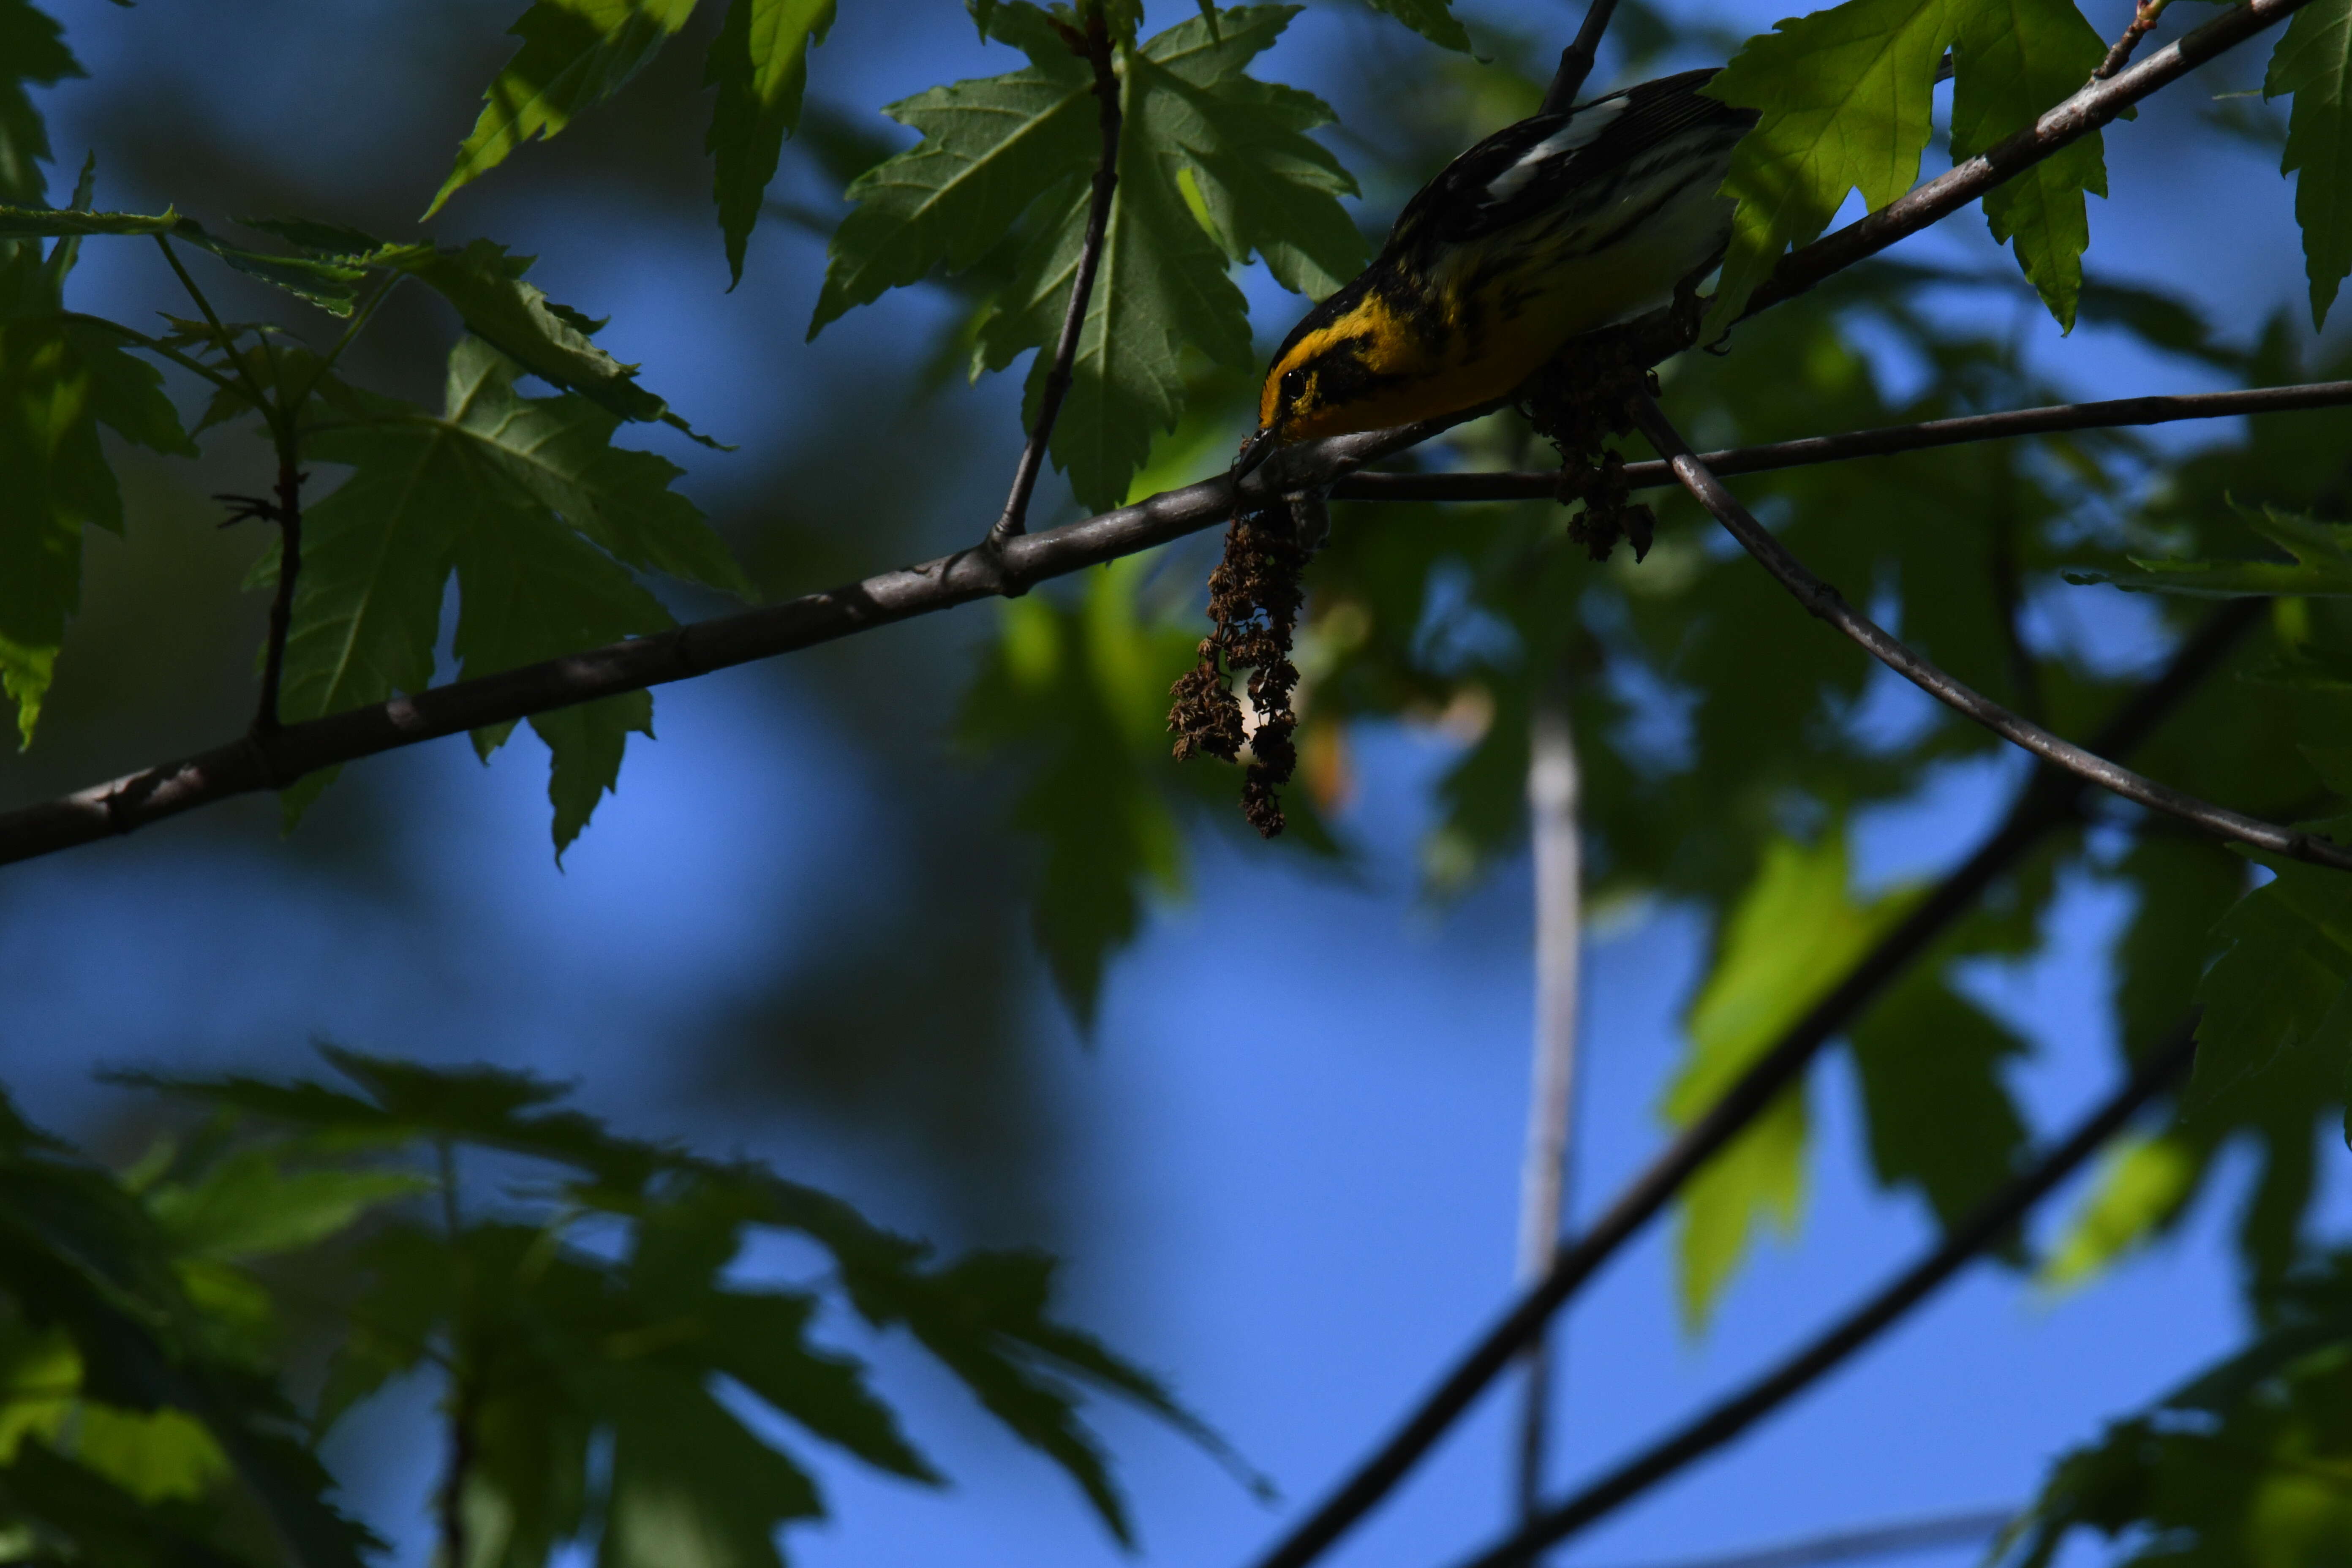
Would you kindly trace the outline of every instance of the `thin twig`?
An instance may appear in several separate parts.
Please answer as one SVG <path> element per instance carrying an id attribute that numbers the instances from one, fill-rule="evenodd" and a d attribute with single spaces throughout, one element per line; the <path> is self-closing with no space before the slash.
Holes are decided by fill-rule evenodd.
<path id="1" fill-rule="evenodd" d="M 280 699 L 285 661 L 301 562 L 301 486 L 308 476 L 299 470 L 293 454 L 281 455 L 276 488 L 277 502 L 270 514 L 281 532 L 278 581 L 270 612 L 260 693 L 254 726 L 257 734 L 281 730 Z"/>
<path id="2" fill-rule="evenodd" d="M 2079 777 L 2047 767 L 2037 770 L 2000 827 L 1927 893 L 1699 1117 L 1629 1183 L 1574 1242 L 1562 1247 L 1547 1279 L 1522 1297 L 1474 1344 L 1374 1452 L 1259 1562 L 1259 1568 L 1300 1568 L 1315 1560 L 1385 1497 L 1583 1283 L 1664 1207 L 1688 1179 L 1747 1127 L 1874 997 L 2051 831 L 2073 818 L 2088 786 Z M 2262 612 L 2256 601 L 2237 601 L 2214 613 L 2099 733 L 2094 744 L 2102 752 L 2126 755 L 2201 681 Z"/>
<path id="3" fill-rule="evenodd" d="M 1120 84 L 1113 67 L 1112 43 L 1099 5 L 1088 9 L 1083 36 L 1064 28 L 1073 48 L 1089 61 L 1095 75 L 1094 93 L 1099 103 L 1100 155 L 1093 178 L 1091 199 L 1074 283 L 1048 374 L 1043 384 L 1036 420 L 1022 453 L 1005 507 L 987 536 L 987 549 L 999 552 L 1009 540 L 1024 533 L 1027 510 L 1045 458 L 1048 442 L 1074 376 L 1075 362 L 1107 237 L 1117 184 L 1121 127 Z"/>
<path id="4" fill-rule="evenodd" d="M 2137 0 L 2134 18 L 2094 73 L 2094 80 L 2104 80 L 2113 78 L 2126 65 L 2140 41 L 2155 26 L 2169 0 Z"/>
<path id="5" fill-rule="evenodd" d="M 166 235 L 157 234 L 154 238 L 167 263 L 212 330 L 224 358 L 228 362 L 255 409 L 267 420 L 272 420 L 272 408 L 265 392 L 247 363 L 236 353 L 231 333 L 176 254 Z"/>
<path id="6" fill-rule="evenodd" d="M 1765 1548 L 1743 1550 L 1728 1554 L 1682 1562 L 1659 1568 L 1805 1568 L 1990 1541 L 2014 1519 L 2017 1510 L 1985 1510 L 1835 1531 Z"/>
<path id="7" fill-rule="evenodd" d="M 1564 112 L 1572 107 L 1595 65 L 1601 40 L 1612 16 L 1618 0 L 1591 0 L 1585 16 L 1574 39 L 1562 52 L 1556 73 L 1537 113 L 1545 115 Z"/>
<path id="8" fill-rule="evenodd" d="M 1570 675 L 1566 661 L 1537 694 L 1530 721 L 1528 786 L 1535 888 L 1535 1005 L 1528 1117 L 1522 1172 L 1518 1275 L 1522 1288 L 1544 1277 L 1559 1247 L 1570 1180 L 1570 1153 L 1575 1117 L 1582 919 L 1582 879 L 1579 770 L 1571 718 Z M 1517 1458 L 1517 1498 L 1522 1520 L 1533 1517 L 1539 1504 L 1557 1374 L 1556 1335 L 1542 1335 L 1527 1349 Z"/>
<path id="9" fill-rule="evenodd" d="M 1703 453 L 1698 459 L 1720 478 L 1958 445 L 2032 436 L 2352 405 L 2352 380 L 2205 394 L 2145 396 L 2053 405 L 1962 416 Z M 1356 473 L 1338 482 L 1331 499 L 1371 501 L 1551 500 L 1559 494 L 1559 473 L 1556 470 L 1418 474 Z M 1658 488 L 1678 484 L 1668 462 L 1649 460 L 1625 463 L 1622 475 L 1630 489 Z"/>
<path id="10" fill-rule="evenodd" d="M 1631 407 L 1636 425 L 1667 460 L 1688 492 L 1804 606 L 1927 694 L 2046 762 L 2143 806 L 2178 817 L 2212 835 L 2317 865 L 2352 871 L 2352 850 L 2315 835 L 2261 821 L 2158 783 L 2088 749 L 2074 744 L 1974 690 L 1919 655 L 1847 603 L 1838 590 L 1811 573 L 1745 509 L 1696 455 L 1646 393 L 1635 395 Z"/>
<path id="11" fill-rule="evenodd" d="M 2139 1063 L 2123 1086 L 2029 1171 L 2021 1173 L 1951 1229 L 1938 1246 L 1885 1288 L 1769 1372 L 1533 1521 L 1500 1544 L 1465 1562 L 1459 1568 L 1510 1568 L 1601 1519 L 1732 1438 L 1819 1380 L 1893 1325 L 1986 1248 L 2011 1232 L 2021 1218 L 2188 1068 L 2195 1051 L 2194 1019 L 2183 1022 L 2168 1044 Z"/>

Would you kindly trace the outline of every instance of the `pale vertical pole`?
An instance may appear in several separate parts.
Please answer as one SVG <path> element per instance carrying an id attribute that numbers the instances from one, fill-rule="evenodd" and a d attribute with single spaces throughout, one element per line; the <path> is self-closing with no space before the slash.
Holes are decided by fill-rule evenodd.
<path id="1" fill-rule="evenodd" d="M 1523 1164 L 1517 1272 L 1523 1284 L 1547 1273 L 1559 1244 L 1565 1206 L 1575 1092 L 1581 934 L 1581 850 L 1579 818 L 1580 777 L 1565 679 L 1542 683 L 1531 712 L 1528 785 L 1535 892 L 1535 998 L 1530 1100 Z M 1517 1501 L 1522 1518 L 1533 1515 L 1541 1492 L 1553 1368 L 1549 1338 L 1537 1338 L 1525 1355 L 1526 1375 L 1517 1480 Z"/>

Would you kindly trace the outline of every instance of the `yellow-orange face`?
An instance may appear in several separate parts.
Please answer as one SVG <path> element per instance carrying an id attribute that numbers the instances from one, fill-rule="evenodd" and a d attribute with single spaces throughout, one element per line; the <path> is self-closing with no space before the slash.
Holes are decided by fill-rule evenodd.
<path id="1" fill-rule="evenodd" d="M 1499 343 L 1460 330 L 1444 296 L 1424 295 L 1421 309 L 1407 316 L 1385 292 L 1360 279 L 1311 311 L 1278 352 L 1261 389 L 1260 426 L 1283 444 L 1388 427 L 1450 414 L 1507 395 L 1558 346 L 1555 335 L 1543 331 L 1509 331 Z"/>

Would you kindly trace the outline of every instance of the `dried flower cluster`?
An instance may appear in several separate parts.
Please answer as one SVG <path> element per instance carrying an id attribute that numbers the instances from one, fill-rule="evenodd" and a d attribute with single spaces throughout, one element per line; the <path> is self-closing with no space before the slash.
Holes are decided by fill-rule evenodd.
<path id="1" fill-rule="evenodd" d="M 1242 794 L 1243 813 L 1265 838 L 1278 835 L 1286 825 L 1277 792 L 1296 771 L 1296 717 L 1290 700 L 1299 675 L 1289 656 L 1303 594 L 1301 576 L 1308 554 L 1289 508 L 1237 510 L 1227 531 L 1223 558 L 1209 579 L 1211 634 L 1199 644 L 1197 665 L 1174 683 L 1168 728 L 1178 736 L 1172 751 L 1180 762 L 1202 753 L 1237 763 L 1245 743 L 1252 755 Z M 1254 732 L 1245 729 L 1240 700 L 1233 689 L 1233 674 L 1244 668 L 1251 670 L 1246 691 L 1259 721 Z"/>

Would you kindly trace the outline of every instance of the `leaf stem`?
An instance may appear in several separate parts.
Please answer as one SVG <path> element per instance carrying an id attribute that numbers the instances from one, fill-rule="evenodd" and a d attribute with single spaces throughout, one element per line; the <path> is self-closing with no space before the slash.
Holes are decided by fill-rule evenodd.
<path id="1" fill-rule="evenodd" d="M 79 312 L 61 312 L 61 318 L 69 322 L 100 328 L 115 333 L 135 347 L 163 358 L 226 391 L 240 392 L 244 390 L 235 382 L 212 368 L 161 342 L 123 324 L 103 317 Z"/>
<path id="2" fill-rule="evenodd" d="M 984 547 L 991 554 L 1000 554 L 1006 542 L 1024 532 L 1028 506 L 1043 468 L 1049 439 L 1074 377 L 1074 366 L 1108 234 L 1117 184 L 1121 132 L 1120 83 L 1113 64 L 1113 45 L 1099 5 L 1088 7 L 1083 34 L 1065 26 L 1065 38 L 1093 68 L 1101 146 L 1076 276 L 1049 370 L 1042 387 L 1037 416 L 1021 455 L 1004 508 L 987 535 Z"/>
<path id="3" fill-rule="evenodd" d="M 301 560 L 302 535 L 301 487 L 308 476 L 298 468 L 298 454 L 281 449 L 276 488 L 277 503 L 269 514 L 280 531 L 280 552 L 277 584 L 270 613 L 259 699 L 253 729 L 257 734 L 273 733 L 283 728 L 280 708 L 285 662 Z"/>
<path id="4" fill-rule="evenodd" d="M 270 425 L 274 435 L 278 433 L 279 415 L 247 366 L 236 353 L 233 338 L 200 288 L 176 255 L 166 235 L 159 233 L 153 237 L 166 261 L 207 322 L 225 359 L 228 362 L 257 412 Z"/>

